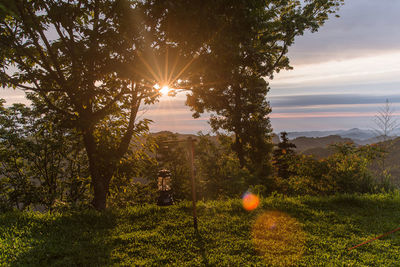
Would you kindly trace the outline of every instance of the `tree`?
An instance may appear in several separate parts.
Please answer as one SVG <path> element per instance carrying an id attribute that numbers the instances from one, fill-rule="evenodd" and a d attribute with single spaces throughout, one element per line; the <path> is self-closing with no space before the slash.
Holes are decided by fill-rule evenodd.
<path id="1" fill-rule="evenodd" d="M 264 175 L 269 172 L 268 163 L 271 149 L 270 140 L 271 130 L 268 115 L 271 109 L 265 98 L 269 88 L 263 77 L 272 78 L 275 72 L 290 68 L 289 61 L 286 55 L 296 36 L 303 34 L 305 30 L 316 31 L 326 20 L 329 14 L 335 12 L 342 1 L 338 0 L 283 1 L 279 0 L 267 1 L 258 0 L 244 1 L 227 0 L 221 1 L 160 1 L 154 0 L 149 2 L 152 19 L 158 23 L 157 34 L 164 36 L 164 44 L 178 50 L 181 58 L 187 62 L 179 81 L 174 79 L 165 81 L 176 87 L 189 90 L 187 103 L 192 109 L 196 118 L 206 111 L 215 113 L 210 122 L 213 129 L 235 133 L 235 143 L 233 147 L 239 158 L 241 166 L 245 166 Z"/>
<path id="2" fill-rule="evenodd" d="M 379 151 L 375 145 L 358 147 L 353 143 L 346 143 L 333 145 L 335 153 L 324 159 L 318 160 L 312 156 L 302 155 L 298 155 L 289 162 L 289 166 L 290 176 L 287 184 L 289 188 L 288 192 L 296 194 L 301 194 L 322 195 L 340 193 L 370 193 L 378 191 L 384 187 L 380 187 L 373 181 L 370 167 L 371 163 L 375 160 L 378 155 Z"/>
<path id="3" fill-rule="evenodd" d="M 381 182 L 383 183 L 385 178 L 386 179 L 390 178 L 389 171 L 386 166 L 386 158 L 391 146 L 393 145 L 393 137 L 392 135 L 395 129 L 400 126 L 398 121 L 394 115 L 394 109 L 387 98 L 385 104 L 381 107 L 379 109 L 373 120 L 376 126 L 374 130 L 378 138 L 381 142 L 380 147 L 381 145 L 380 170 Z"/>
<path id="4" fill-rule="evenodd" d="M 277 175 L 279 177 L 284 179 L 288 179 L 290 177 L 291 173 L 289 169 L 290 163 L 293 159 L 293 155 L 295 155 L 294 147 L 296 149 L 296 145 L 290 142 L 287 136 L 287 132 L 281 132 L 280 141 L 278 145 L 277 149 L 275 149 L 273 153 L 274 165 L 276 169 Z"/>
<path id="5" fill-rule="evenodd" d="M 139 59 L 141 52 L 150 47 L 153 41 L 148 35 L 150 28 L 145 26 L 139 2 L 124 0 L 111 1 L 99 0 L 75 1 L 61 1 L 41 0 L 37 1 L 19 0 L 12 1 L 2 0 L 0 4 L 0 43 L 1 63 L 0 78 L 2 87 L 19 88 L 32 93 L 41 112 L 54 111 L 64 127 L 75 129 L 82 136 L 88 159 L 92 185 L 94 192 L 93 204 L 96 209 L 103 210 L 106 206 L 106 199 L 110 181 L 121 159 L 127 151 L 133 136 L 147 130 L 148 120 L 137 121 L 137 114 L 141 103 L 153 103 L 159 94 L 152 86 L 156 83 L 147 77 L 149 72 L 144 66 L 146 62 Z"/>
<path id="6" fill-rule="evenodd" d="M 233 132 L 235 137 L 232 146 L 233 151 L 235 151 L 238 157 L 240 166 L 245 167 L 260 178 L 264 178 L 270 173 L 270 153 L 272 149 L 271 139 L 270 135 L 272 131 L 268 115 L 271 110 L 268 103 L 265 98 L 268 88 L 266 82 L 262 79 L 254 79 L 251 77 L 242 77 L 242 88 L 238 87 L 227 92 L 227 94 L 220 98 L 216 98 L 209 95 L 207 99 L 213 98 L 218 101 L 231 103 L 216 111 L 216 115 L 212 115 L 210 119 L 210 125 L 215 132 L 224 131 Z M 258 182 L 262 184 L 262 179 Z"/>
<path id="7" fill-rule="evenodd" d="M 232 197 L 239 197 L 251 187 L 257 185 L 258 183 L 254 181 L 254 175 L 251 175 L 248 170 L 241 168 L 237 157 L 231 147 L 232 141 L 232 137 L 220 134 L 215 137 L 208 135 L 200 135 L 199 141 L 196 145 L 196 172 L 199 180 L 200 196 L 206 199 L 216 199 Z"/>
<path id="8" fill-rule="evenodd" d="M 389 99 L 386 99 L 385 104 L 381 107 L 379 109 L 373 120 L 376 126 L 374 130 L 376 133 L 378 138 L 379 138 L 384 142 L 388 141 L 396 128 L 400 126 L 398 121 L 394 116 L 394 111 L 395 111 L 390 102 Z"/>
<path id="9" fill-rule="evenodd" d="M 3 201 L 22 210 L 31 205 L 42 205 L 51 210 L 57 201 L 66 202 L 72 204 L 76 204 L 83 201 L 88 192 L 88 179 L 87 160 L 81 140 L 73 131 L 66 131 L 53 121 L 54 113 L 43 115 L 33 107 L 28 107 L 22 104 L 15 104 L 8 108 L 3 107 L 4 99 L 0 103 L 0 158 L 1 162 L 0 177 L 0 184 L 5 185 L 2 191 Z"/>

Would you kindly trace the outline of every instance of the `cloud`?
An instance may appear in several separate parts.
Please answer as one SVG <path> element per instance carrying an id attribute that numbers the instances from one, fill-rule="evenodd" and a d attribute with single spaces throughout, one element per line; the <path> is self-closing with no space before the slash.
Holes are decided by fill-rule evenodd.
<path id="1" fill-rule="evenodd" d="M 350 94 L 321 94 L 317 95 L 301 95 L 281 96 L 271 97 L 269 98 L 272 108 L 277 107 L 286 107 L 291 108 L 313 106 L 320 106 L 320 108 L 332 106 L 336 106 L 337 108 L 344 107 L 344 105 L 352 105 L 356 108 L 362 107 L 362 105 L 369 104 L 383 105 L 388 98 L 391 103 L 400 103 L 400 95 L 388 95 L 384 96 L 380 95 L 372 95 Z"/>
<path id="2" fill-rule="evenodd" d="M 285 71 L 277 74 L 275 79 L 270 82 L 272 88 L 291 88 L 311 86 L 328 85 L 343 86 L 356 85 L 361 83 L 366 84 L 396 83 L 400 84 L 400 50 L 395 52 L 374 56 L 337 61 L 332 61 L 322 62 L 306 65 L 301 65 L 290 71 Z"/>
<path id="3" fill-rule="evenodd" d="M 374 125 L 371 117 L 321 117 L 297 118 L 293 118 L 289 117 L 287 118 L 271 118 L 272 125 L 275 132 L 288 131 L 305 131 L 320 130 L 318 131 L 327 130 L 333 130 L 348 129 L 357 127 L 358 128 L 371 129 Z"/>
<path id="4" fill-rule="evenodd" d="M 345 1 L 339 12 L 340 18 L 331 17 L 324 26 L 321 27 L 317 33 L 306 33 L 302 36 L 297 38 L 295 43 L 289 50 L 292 65 L 296 66 L 300 65 L 333 60 L 340 60 L 352 58 L 362 57 L 366 55 L 386 53 L 389 51 L 400 50 L 400 16 L 398 15 L 400 8 L 400 1 L 396 0 L 353 0 Z"/>
<path id="5" fill-rule="evenodd" d="M 310 95 L 282 95 L 269 98 L 272 107 L 271 120 L 272 125 L 275 131 L 294 131 L 299 130 L 303 131 L 314 130 L 326 130 L 345 129 L 357 127 L 360 128 L 370 128 L 374 126 L 373 119 L 378 112 L 379 108 L 383 107 L 384 103 L 387 98 L 391 101 L 394 111 L 393 116 L 400 120 L 400 94 L 388 95 L 348 94 L 312 94 Z"/>
<path id="6" fill-rule="evenodd" d="M 317 112 L 310 113 L 300 112 L 302 113 L 297 112 L 299 113 L 275 113 L 271 114 L 271 118 L 302 118 L 300 119 L 309 118 L 338 118 L 336 119 L 343 118 L 355 118 L 364 117 L 373 118 L 376 114 L 376 112 L 325 112 L 321 112 L 315 113 Z M 395 116 L 400 116 L 400 112 L 396 112 L 391 115 Z"/>

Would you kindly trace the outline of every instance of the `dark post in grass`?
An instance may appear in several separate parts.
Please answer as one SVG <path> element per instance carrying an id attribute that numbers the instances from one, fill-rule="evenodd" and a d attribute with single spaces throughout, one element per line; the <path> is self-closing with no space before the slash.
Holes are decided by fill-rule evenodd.
<path id="1" fill-rule="evenodd" d="M 190 152 L 191 166 L 191 183 L 192 193 L 193 213 L 193 218 L 194 228 L 197 233 L 198 230 L 197 216 L 196 201 L 196 194 L 195 181 L 194 162 L 194 142 L 195 140 L 190 137 L 188 139 L 189 148 Z"/>

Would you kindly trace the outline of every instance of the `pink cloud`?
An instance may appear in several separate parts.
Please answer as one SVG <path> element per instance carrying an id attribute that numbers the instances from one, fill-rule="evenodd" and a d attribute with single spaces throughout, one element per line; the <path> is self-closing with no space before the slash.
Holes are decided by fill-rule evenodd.
<path id="1" fill-rule="evenodd" d="M 271 114 L 270 118 L 329 118 L 338 117 L 336 118 L 345 117 L 374 117 L 376 114 L 376 112 L 362 112 L 364 113 L 356 112 L 321 112 L 317 113 L 275 113 Z M 398 113 L 393 113 L 393 116 L 400 116 L 400 112 L 396 112 Z"/>

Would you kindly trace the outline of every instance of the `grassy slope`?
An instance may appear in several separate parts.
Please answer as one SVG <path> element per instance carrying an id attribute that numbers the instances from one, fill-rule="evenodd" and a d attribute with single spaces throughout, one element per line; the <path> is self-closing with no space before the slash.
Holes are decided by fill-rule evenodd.
<path id="1" fill-rule="evenodd" d="M 266 258 L 275 259 L 275 263 L 284 263 L 279 257 L 291 258 L 290 252 L 286 251 L 278 255 L 269 250 L 262 252 L 255 250 L 251 231 L 253 223 L 267 211 L 277 210 L 291 216 L 305 232 L 305 244 L 302 248 L 303 254 L 296 265 L 303 266 L 351 265 L 358 266 L 398 266 L 400 259 L 400 231 L 392 235 L 363 246 L 348 253 L 345 249 L 398 227 L 400 223 L 400 195 L 375 195 L 373 196 L 343 196 L 324 198 L 309 197 L 295 198 L 272 198 L 264 199 L 259 208 L 252 212 L 244 211 L 239 200 L 199 203 L 199 235 L 193 234 L 190 203 L 181 203 L 171 207 L 161 208 L 156 206 L 134 207 L 130 209 L 118 211 L 109 211 L 103 214 L 92 211 L 76 212 L 64 214 L 12 213 L 0 215 L 0 265 L 38 265 L 69 266 L 74 265 L 87 266 L 110 265 L 167 265 L 188 266 L 205 265 L 241 266 L 250 264 L 262 266 L 266 265 Z M 278 225 L 264 231 L 280 231 Z M 277 237 L 273 240 L 265 240 L 277 244 L 282 241 Z M 287 241 L 293 247 L 300 243 Z"/>

